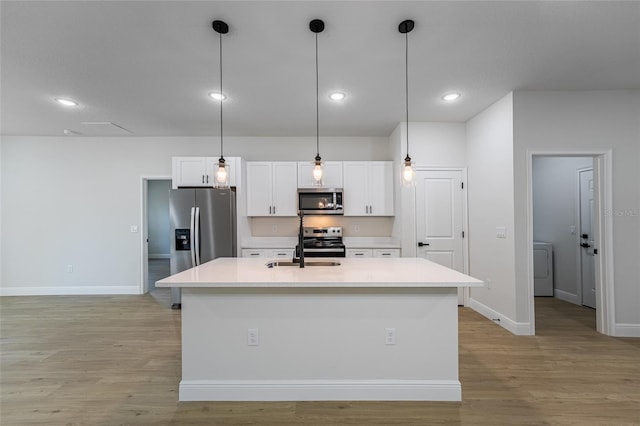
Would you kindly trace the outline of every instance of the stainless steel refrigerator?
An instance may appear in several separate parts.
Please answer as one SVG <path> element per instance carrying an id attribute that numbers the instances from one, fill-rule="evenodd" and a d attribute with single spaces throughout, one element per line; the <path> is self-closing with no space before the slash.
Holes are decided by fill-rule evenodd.
<path id="1" fill-rule="evenodd" d="M 235 189 L 187 188 L 170 190 L 171 253 L 170 270 L 172 275 L 199 265 L 220 257 L 236 257 L 237 253 L 236 244 L 236 198 Z M 171 288 L 171 309 L 181 309 L 181 292 L 179 288 Z"/>

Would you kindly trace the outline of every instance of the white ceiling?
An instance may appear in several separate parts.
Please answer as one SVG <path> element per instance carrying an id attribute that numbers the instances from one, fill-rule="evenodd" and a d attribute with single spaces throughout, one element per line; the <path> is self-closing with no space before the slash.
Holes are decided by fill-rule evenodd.
<path id="1" fill-rule="evenodd" d="M 315 136 L 314 34 L 307 28 L 311 18 L 324 19 L 326 30 L 319 34 L 320 88 L 320 134 L 330 136 L 387 136 L 404 117 L 404 36 L 397 31 L 398 23 L 410 17 L 417 25 L 409 35 L 410 121 L 466 121 L 512 90 L 640 89 L 640 2 L 601 2 L 369 1 L 108 1 L 1 1 L 1 122 L 3 135 L 62 135 L 65 128 L 84 135 L 165 136 L 202 136 L 219 134 L 219 105 L 207 97 L 208 92 L 219 88 L 218 35 L 210 27 L 214 18 L 228 22 L 231 31 L 223 37 L 224 90 L 230 98 L 224 104 L 224 135 L 265 136 Z M 69 109 L 56 104 L 51 99 L 64 96 L 78 100 L 81 106 Z M 442 103 L 440 95 L 454 89 L 464 96 L 456 103 Z M 330 102 L 327 95 L 333 89 L 344 91 L 348 98 L 340 103 Z"/>

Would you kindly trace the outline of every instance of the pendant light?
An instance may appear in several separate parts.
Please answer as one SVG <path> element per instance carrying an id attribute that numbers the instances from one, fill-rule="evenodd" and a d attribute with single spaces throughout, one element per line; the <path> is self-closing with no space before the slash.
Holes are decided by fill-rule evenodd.
<path id="1" fill-rule="evenodd" d="M 309 22 L 309 27 L 312 32 L 315 33 L 315 64 L 316 86 L 316 141 L 317 153 L 314 160 L 313 177 L 314 186 L 322 186 L 323 184 L 322 180 L 323 176 L 322 161 L 319 151 L 319 89 L 318 66 L 318 34 L 324 30 L 324 22 L 319 19 L 315 19 Z"/>
<path id="2" fill-rule="evenodd" d="M 224 21 L 216 20 L 211 23 L 213 28 L 219 35 L 219 47 L 220 91 L 221 96 L 220 103 L 220 157 L 218 161 L 218 167 L 214 177 L 214 188 L 228 188 L 228 172 L 223 155 L 223 102 L 224 98 L 222 82 L 222 34 L 227 34 L 229 30 L 228 26 Z"/>
<path id="3" fill-rule="evenodd" d="M 409 94 L 408 69 L 408 33 L 412 31 L 414 27 L 414 20 L 405 20 L 400 23 L 398 28 L 400 33 L 405 34 L 405 95 L 406 117 L 406 144 L 407 154 L 401 167 L 401 178 L 403 186 L 407 187 L 411 187 L 415 185 L 415 170 L 410 156 L 409 155 L 409 103 L 408 98 Z"/>

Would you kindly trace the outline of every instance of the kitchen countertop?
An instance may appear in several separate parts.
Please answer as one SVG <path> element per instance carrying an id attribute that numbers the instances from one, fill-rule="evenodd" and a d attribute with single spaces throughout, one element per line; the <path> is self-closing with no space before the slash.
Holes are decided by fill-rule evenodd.
<path id="1" fill-rule="evenodd" d="M 265 265 L 270 259 L 234 258 L 219 258 L 199 266 L 179 273 L 156 282 L 156 287 L 223 288 L 293 288 L 338 288 L 372 288 L 404 287 L 417 288 L 450 287 L 482 287 L 484 282 L 422 258 L 364 259 L 338 258 L 306 259 L 307 263 L 330 260 L 340 262 L 340 266 L 309 266 L 302 268 L 295 266 L 284 266 L 269 268 Z"/>

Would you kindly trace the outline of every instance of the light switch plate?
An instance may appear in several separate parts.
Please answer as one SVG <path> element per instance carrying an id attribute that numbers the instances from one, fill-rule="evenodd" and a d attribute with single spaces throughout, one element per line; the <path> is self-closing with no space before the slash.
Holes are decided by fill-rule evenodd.
<path id="1" fill-rule="evenodd" d="M 131 225 L 130 230 L 131 233 L 137 233 L 138 231 L 138 226 L 136 225 Z"/>
<path id="2" fill-rule="evenodd" d="M 502 238 L 502 239 L 506 238 L 506 227 L 496 227 L 496 237 L 498 238 Z"/>

